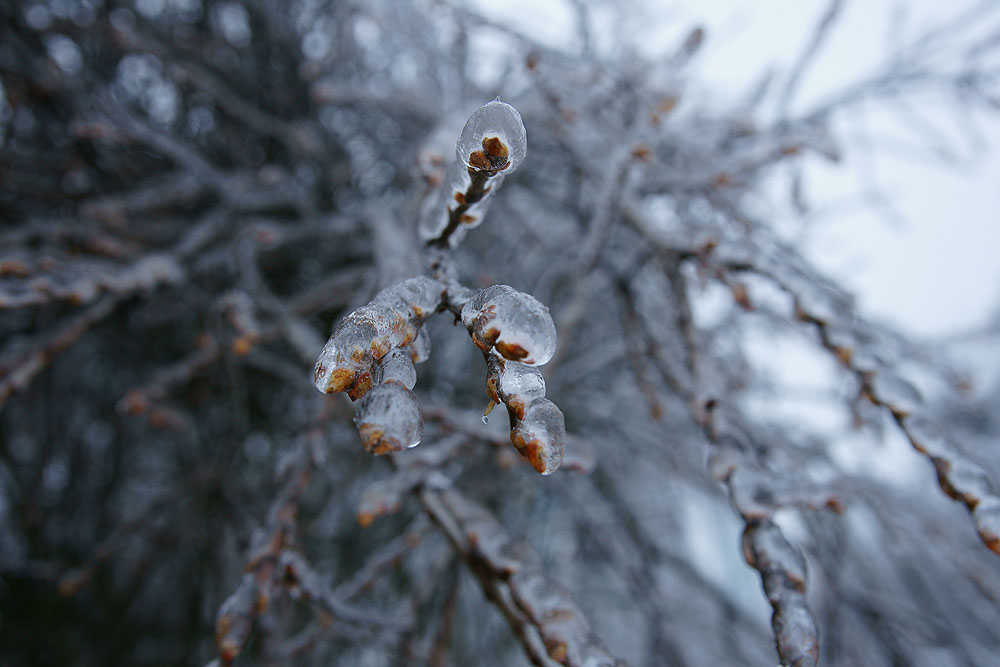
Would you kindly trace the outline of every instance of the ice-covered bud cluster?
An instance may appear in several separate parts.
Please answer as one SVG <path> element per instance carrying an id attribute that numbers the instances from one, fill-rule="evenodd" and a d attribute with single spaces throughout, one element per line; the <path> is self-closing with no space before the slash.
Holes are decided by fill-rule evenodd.
<path id="1" fill-rule="evenodd" d="M 406 280 L 382 291 L 368 304 L 352 312 L 338 325 L 321 352 L 314 368 L 314 383 L 321 392 L 328 393 L 347 391 L 354 401 L 364 395 L 371 386 L 376 364 L 392 350 L 413 345 L 415 354 L 410 353 L 417 358 L 425 356 L 426 345 L 414 344 L 420 333 L 420 323 L 435 312 L 440 304 L 444 288 L 437 282 L 426 276 Z"/>
<path id="2" fill-rule="evenodd" d="M 495 353 L 489 353 L 487 361 L 487 372 L 486 391 L 492 402 L 490 408 L 499 403 L 506 405 L 511 424 L 510 439 L 516 449 L 527 458 L 536 471 L 544 475 L 552 474 L 561 464 L 565 446 L 565 425 L 563 415 L 557 406 L 545 397 L 545 382 L 538 368 L 515 361 L 505 360 Z"/>
<path id="3" fill-rule="evenodd" d="M 458 158 L 470 169 L 476 171 L 498 172 L 503 171 L 510 173 L 516 170 L 525 157 L 527 148 L 526 132 L 519 112 L 513 107 L 497 99 L 482 106 L 471 115 L 464 128 L 456 147 Z"/>
<path id="4" fill-rule="evenodd" d="M 429 343 L 421 332 L 421 323 L 437 310 L 442 300 L 443 286 L 431 278 L 419 277 L 404 281 L 382 291 L 368 304 L 352 312 L 338 325 L 320 354 L 314 369 L 314 384 L 324 393 L 345 392 L 358 403 L 355 420 L 362 443 L 369 452 L 383 454 L 416 445 L 422 437 L 422 419 L 416 399 L 411 391 L 417 379 L 413 364 L 428 358 Z"/>
<path id="5" fill-rule="evenodd" d="M 507 285 L 494 285 L 477 292 L 462 308 L 462 320 L 476 345 L 486 353 L 494 348 L 504 358 L 529 364 L 543 365 L 551 359 L 556 350 L 556 330 L 548 308 L 532 296 L 518 291 Z"/>
<path id="6" fill-rule="evenodd" d="M 462 311 L 462 319 L 475 344 L 486 353 L 487 365 L 486 391 L 491 400 L 487 413 L 497 404 L 505 404 L 510 421 L 510 439 L 515 448 L 543 475 L 553 474 L 562 462 L 566 438 L 564 417 L 558 407 L 545 397 L 545 381 L 537 367 L 550 361 L 556 349 L 556 333 L 554 324 L 547 308 L 533 297 L 505 285 L 494 285 L 476 293 L 466 303 Z"/>

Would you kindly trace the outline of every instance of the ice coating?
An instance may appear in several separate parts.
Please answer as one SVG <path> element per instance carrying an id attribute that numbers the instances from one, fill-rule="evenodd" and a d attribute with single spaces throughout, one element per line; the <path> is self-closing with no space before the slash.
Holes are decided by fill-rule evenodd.
<path id="1" fill-rule="evenodd" d="M 479 226 L 483 221 L 488 210 L 490 202 L 494 194 L 503 183 L 503 175 L 497 175 L 490 179 L 488 185 L 479 199 L 468 206 L 460 217 L 461 225 L 460 229 L 467 231 Z M 448 208 L 449 212 L 454 211 L 465 202 L 464 194 L 456 191 L 456 195 L 449 204 Z"/>
<path id="2" fill-rule="evenodd" d="M 484 220 L 491 200 L 503 182 L 503 173 L 490 173 L 488 183 L 479 190 L 473 188 L 468 166 L 463 161 L 455 160 L 446 171 L 446 185 L 442 187 L 437 196 L 430 198 L 433 204 L 422 212 L 419 228 L 421 238 L 426 241 L 436 238 L 447 228 L 450 218 L 456 215 L 461 224 L 452 234 L 450 241 L 452 248 L 456 246 L 468 231 L 480 225 Z M 468 197 L 476 197 L 473 201 Z"/>
<path id="3" fill-rule="evenodd" d="M 349 391 L 353 400 L 357 398 L 368 388 L 359 383 L 368 375 L 374 361 L 379 360 L 393 348 L 410 342 L 416 335 L 416 326 L 397 311 L 380 305 L 370 304 L 350 314 L 340 323 L 323 348 L 314 367 L 314 383 L 321 392 L 330 393 Z"/>
<path id="4" fill-rule="evenodd" d="M 421 363 L 429 358 L 431 350 L 431 344 L 429 334 L 425 331 L 421 331 L 418 335 L 405 349 L 410 353 L 411 359 L 414 364 Z"/>
<path id="5" fill-rule="evenodd" d="M 377 337 L 377 331 L 373 325 L 348 318 L 341 322 L 325 345 L 318 358 L 314 368 L 314 384 L 322 393 L 333 393 L 348 390 L 354 383 L 361 372 L 372 365 L 371 344 Z"/>
<path id="6" fill-rule="evenodd" d="M 870 381 L 871 389 L 877 401 L 888 406 L 893 413 L 898 416 L 906 416 L 914 412 L 922 402 L 921 395 L 911 383 L 890 371 L 884 370 L 875 374 Z"/>
<path id="7" fill-rule="evenodd" d="M 418 226 L 419 239 L 426 242 L 439 237 L 446 228 L 448 223 L 448 214 L 447 203 L 451 198 L 450 194 L 451 190 L 445 187 L 435 196 L 428 197 L 422 208 Z"/>
<path id="8" fill-rule="evenodd" d="M 745 560 L 752 567 L 760 569 L 778 568 L 784 575 L 774 588 L 765 592 L 771 602 L 784 588 L 792 588 L 796 590 L 804 590 L 807 579 L 807 568 L 805 559 L 801 552 L 784 538 L 779 529 L 773 523 L 765 521 L 745 529 L 742 541 L 742 549 Z"/>
<path id="9" fill-rule="evenodd" d="M 488 359 L 487 384 L 487 393 L 494 402 L 505 404 L 518 420 L 524 419 L 526 407 L 533 401 L 545 396 L 545 384 L 543 376 L 537 368 L 514 361 L 506 361 L 493 352 Z"/>
<path id="10" fill-rule="evenodd" d="M 375 360 L 379 360 L 393 348 L 405 345 L 412 341 L 418 333 L 416 323 L 407 303 L 398 296 L 378 296 L 375 301 L 351 313 L 345 320 L 369 325 L 373 327 L 376 333 L 370 344 L 370 351 Z"/>
<path id="11" fill-rule="evenodd" d="M 416 398 L 413 393 L 401 384 L 394 382 L 388 382 L 372 388 L 358 403 L 354 420 L 363 445 L 366 450 L 377 455 L 400 451 L 419 444 L 423 433 L 423 421 Z"/>
<path id="12" fill-rule="evenodd" d="M 988 548 L 1000 555 L 1000 500 L 994 496 L 979 503 L 974 510 L 974 517 L 979 535 Z"/>
<path id="13" fill-rule="evenodd" d="M 415 316 L 421 321 L 425 320 L 436 311 L 441 302 L 444 288 L 440 283 L 426 276 L 421 276 L 405 280 L 379 293 L 376 300 L 383 295 L 387 297 L 398 297 L 408 304 Z"/>
<path id="14" fill-rule="evenodd" d="M 348 391 L 353 400 L 363 396 L 370 386 L 372 365 L 394 349 L 410 345 L 419 336 L 419 323 L 434 313 L 440 304 L 444 288 L 436 281 L 426 277 L 419 277 L 406 280 L 379 292 L 370 303 L 352 312 L 338 325 L 320 353 L 314 368 L 314 383 L 321 392 L 330 393 Z"/>
<path id="15" fill-rule="evenodd" d="M 540 371 L 533 367 L 514 361 L 508 361 L 504 365 L 500 378 L 500 394 L 508 396 L 521 396 L 529 403 L 536 398 L 545 397 L 545 381 Z"/>
<path id="16" fill-rule="evenodd" d="M 531 402 L 525 411 L 524 419 L 519 420 L 511 432 L 511 441 L 521 454 L 527 458 L 537 472 L 543 475 L 553 474 L 561 464 L 565 446 L 565 424 L 563 415 L 557 406 L 546 398 L 538 398 Z"/>
<path id="17" fill-rule="evenodd" d="M 482 290 L 466 303 L 462 311 L 462 320 L 469 331 L 475 344 L 486 352 L 495 347 L 497 352 L 506 359 L 527 364 L 543 365 L 552 359 L 556 348 L 556 333 L 555 326 L 547 308 L 532 296 L 519 292 L 508 285 L 495 285 Z"/>
<path id="18" fill-rule="evenodd" d="M 939 474 L 945 474 L 947 487 L 946 492 L 969 505 L 974 506 L 982 499 L 992 495 L 992 484 L 986 471 L 979 465 L 963 458 L 957 458 L 950 461 L 939 459 L 934 462 Z"/>
<path id="19" fill-rule="evenodd" d="M 444 231 L 448 224 L 449 217 L 465 200 L 465 194 L 472 183 L 468 168 L 461 160 L 454 160 L 445 171 L 445 185 L 440 188 L 436 196 L 428 198 L 432 204 L 422 212 L 419 228 L 421 238 L 425 241 L 436 238 Z"/>
<path id="20" fill-rule="evenodd" d="M 914 447 L 923 454 L 934 457 L 949 457 L 953 452 L 953 448 L 941 428 L 940 423 L 936 420 L 920 413 L 906 418 L 906 428 Z"/>
<path id="21" fill-rule="evenodd" d="M 526 132 L 519 112 L 511 105 L 495 100 L 482 106 L 471 115 L 462 132 L 456 147 L 458 157 L 468 168 L 481 171 L 503 171 L 510 173 L 516 170 L 525 157 L 527 148 Z"/>
<path id="22" fill-rule="evenodd" d="M 379 385 L 388 382 L 397 382 L 408 389 L 412 390 L 416 382 L 416 373 L 409 349 L 404 348 L 395 348 L 379 362 L 376 378 Z"/>

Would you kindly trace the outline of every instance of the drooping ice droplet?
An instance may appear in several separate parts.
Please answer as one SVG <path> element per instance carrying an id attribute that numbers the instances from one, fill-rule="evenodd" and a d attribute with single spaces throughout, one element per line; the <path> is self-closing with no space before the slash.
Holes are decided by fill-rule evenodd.
<path id="1" fill-rule="evenodd" d="M 519 112 L 510 105 L 497 100 L 488 103 L 473 112 L 465 126 L 456 147 L 459 160 L 472 170 L 510 173 L 516 170 L 525 157 L 527 149 L 526 132 Z"/>
<path id="2" fill-rule="evenodd" d="M 401 384 L 394 382 L 387 382 L 371 389 L 358 403 L 355 416 L 355 423 L 365 450 L 378 455 L 399 451 L 417 445 L 423 437 L 423 421 L 416 398 L 413 393 Z"/>
<path id="3" fill-rule="evenodd" d="M 468 301 L 462 311 L 462 319 L 477 346 L 486 352 L 494 347 L 504 358 L 529 364 L 542 365 L 550 361 L 556 350 L 556 330 L 548 308 L 530 295 L 522 293 L 506 285 L 494 285 L 479 292 Z"/>
<path id="4" fill-rule="evenodd" d="M 561 464 L 565 446 L 565 421 L 562 413 L 556 405 L 546 398 L 538 398 L 531 402 L 525 410 L 524 419 L 517 422 L 511 433 L 511 441 L 521 454 L 527 458 L 536 471 L 544 475 L 552 474 Z"/>

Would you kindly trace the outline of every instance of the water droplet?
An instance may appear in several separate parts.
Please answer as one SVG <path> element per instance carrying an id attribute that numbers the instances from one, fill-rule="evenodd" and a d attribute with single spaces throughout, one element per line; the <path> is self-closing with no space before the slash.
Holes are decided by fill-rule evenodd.
<path id="1" fill-rule="evenodd" d="M 489 419 L 488 415 L 485 414 L 481 416 L 481 420 L 483 424 L 488 424 L 489 420 Z"/>

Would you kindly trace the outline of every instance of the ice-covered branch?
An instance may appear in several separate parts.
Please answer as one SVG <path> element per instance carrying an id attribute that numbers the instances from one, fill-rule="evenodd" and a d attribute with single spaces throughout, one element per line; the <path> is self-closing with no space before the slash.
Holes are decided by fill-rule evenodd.
<path id="1" fill-rule="evenodd" d="M 582 612 L 567 591 L 545 574 L 537 556 L 530 547 L 509 537 L 495 518 L 479 505 L 453 488 L 439 490 L 425 490 L 419 495 L 425 510 L 444 532 L 452 546 L 462 558 L 479 581 L 487 598 L 501 611 L 533 664 L 539 667 L 548 667 L 554 663 L 572 667 L 587 665 L 606 667 L 623 667 L 625 663 L 613 657 L 595 636 Z"/>
<path id="2" fill-rule="evenodd" d="M 421 235 L 430 246 L 453 247 L 459 244 L 468 231 L 482 223 L 490 201 L 501 185 L 505 176 L 514 172 L 524 159 L 527 149 L 526 133 L 520 115 L 514 107 L 497 100 L 481 107 L 469 118 L 456 145 L 457 159 L 449 166 L 445 176 L 446 182 L 437 198 L 431 198 L 432 205 L 425 213 L 421 221 Z"/>

